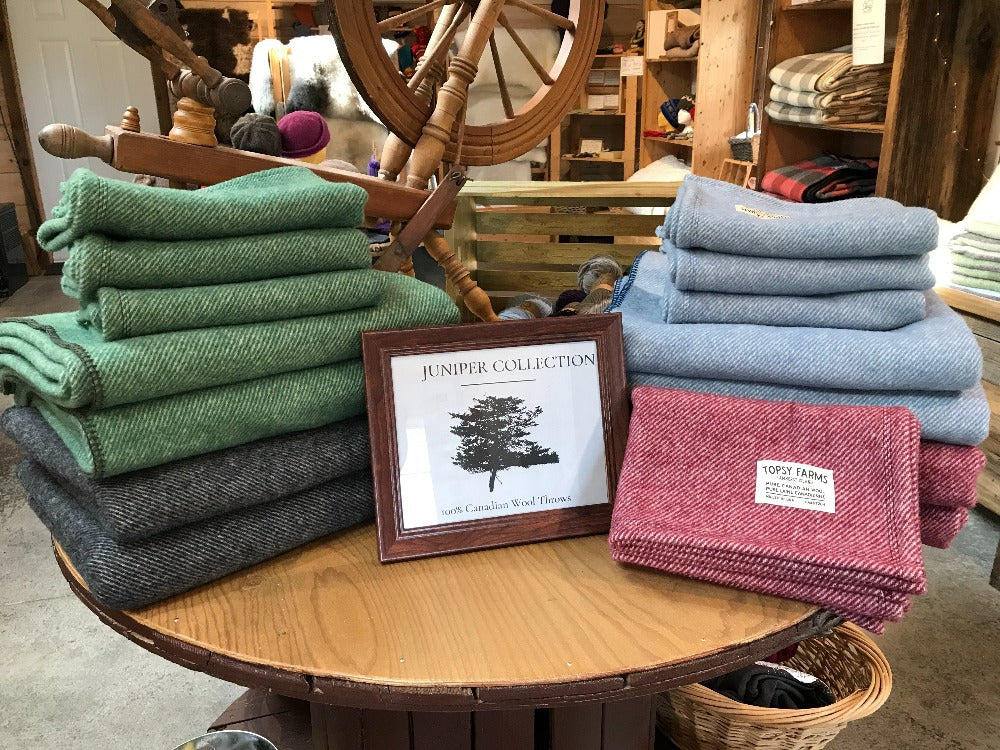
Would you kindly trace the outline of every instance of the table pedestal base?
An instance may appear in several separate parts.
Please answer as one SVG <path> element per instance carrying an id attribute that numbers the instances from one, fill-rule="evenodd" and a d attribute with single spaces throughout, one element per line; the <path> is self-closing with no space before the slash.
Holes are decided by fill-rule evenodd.
<path id="1" fill-rule="evenodd" d="M 603 703 L 582 703 L 550 708 L 528 708 L 466 712 L 409 712 L 342 708 L 281 697 L 258 690 L 249 690 L 212 724 L 211 730 L 230 728 L 256 732 L 268 738 L 281 750 L 653 750 L 655 738 L 655 711 L 654 696 Z"/>

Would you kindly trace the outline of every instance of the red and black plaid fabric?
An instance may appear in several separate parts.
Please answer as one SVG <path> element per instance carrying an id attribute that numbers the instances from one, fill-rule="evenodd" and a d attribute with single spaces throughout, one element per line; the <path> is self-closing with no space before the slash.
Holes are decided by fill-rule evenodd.
<path id="1" fill-rule="evenodd" d="M 833 154 L 823 154 L 816 157 L 770 171 L 762 178 L 761 190 L 798 202 L 815 203 L 874 195 L 879 159 L 841 157 Z"/>

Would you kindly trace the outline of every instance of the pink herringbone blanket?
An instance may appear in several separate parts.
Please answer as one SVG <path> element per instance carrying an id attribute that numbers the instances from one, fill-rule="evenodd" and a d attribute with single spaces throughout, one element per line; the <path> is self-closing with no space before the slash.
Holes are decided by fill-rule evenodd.
<path id="1" fill-rule="evenodd" d="M 969 513 L 965 507 L 949 507 L 930 505 L 923 505 L 921 509 L 921 536 L 924 544 L 943 549 L 948 548 L 967 521 Z"/>
<path id="2" fill-rule="evenodd" d="M 924 591 L 925 581 L 921 551 L 918 494 L 919 423 L 907 409 L 894 407 L 816 406 L 751 400 L 640 386 L 633 391 L 633 412 L 627 450 L 619 484 L 609 540 L 613 558 L 750 590 L 814 602 L 876 629 L 882 619 L 898 619 L 908 606 L 906 595 Z"/>
<path id="3" fill-rule="evenodd" d="M 962 446 L 921 440 L 920 449 L 919 488 L 920 501 L 922 505 L 943 506 L 949 508 L 965 508 L 970 509 L 976 505 L 977 478 L 986 461 L 986 457 L 980 449 L 974 446 Z"/>

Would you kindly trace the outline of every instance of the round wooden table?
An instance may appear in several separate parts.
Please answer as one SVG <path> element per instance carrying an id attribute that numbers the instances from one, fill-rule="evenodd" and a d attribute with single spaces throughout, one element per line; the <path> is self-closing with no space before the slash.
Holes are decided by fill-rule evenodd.
<path id="1" fill-rule="evenodd" d="M 378 563 L 374 525 L 366 525 L 306 546 L 213 583 L 140 610 L 124 612 L 100 607 L 57 546 L 60 565 L 75 593 L 109 625 L 147 649 L 180 664 L 257 690 L 244 699 L 244 713 L 262 713 L 269 694 L 308 702 L 309 712 L 273 711 L 311 724 L 311 750 L 535 750 L 536 737 L 555 750 L 652 748 L 655 725 L 654 695 L 671 687 L 698 681 L 753 661 L 827 628 L 835 618 L 812 605 L 748 593 L 613 562 L 603 535 L 384 565 Z M 228 719 L 216 723 L 250 728 L 235 706 Z M 279 750 L 292 750 L 288 727 Z"/>

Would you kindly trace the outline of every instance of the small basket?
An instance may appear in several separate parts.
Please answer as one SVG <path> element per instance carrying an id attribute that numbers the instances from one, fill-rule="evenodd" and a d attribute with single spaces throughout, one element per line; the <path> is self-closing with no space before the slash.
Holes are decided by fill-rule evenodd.
<path id="1" fill-rule="evenodd" d="M 752 138 L 734 136 L 728 139 L 728 140 L 734 160 L 756 163 L 758 162 L 760 136 L 756 133 Z"/>
<path id="2" fill-rule="evenodd" d="M 796 654 L 786 665 L 811 674 L 827 683 L 837 699 L 833 704 L 819 708 L 801 710 L 764 708 L 738 703 L 697 683 L 673 689 L 659 696 L 658 727 L 682 750 L 818 750 L 826 746 L 849 721 L 872 714 L 886 701 L 891 691 L 892 679 L 889 664 L 877 646 L 856 626 L 846 622 L 829 634 L 815 637 L 799 644 Z"/>

